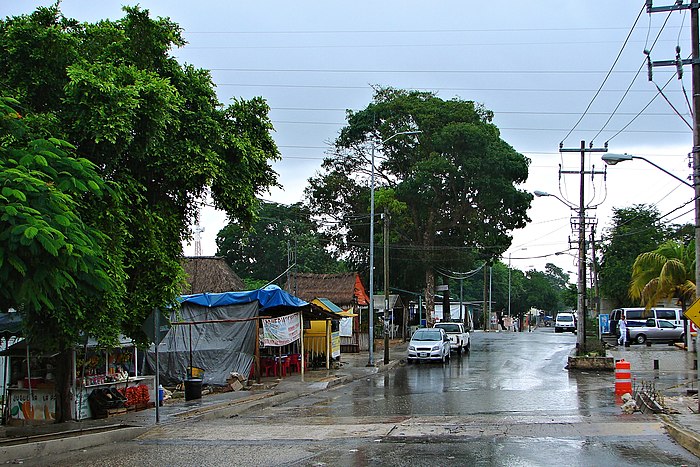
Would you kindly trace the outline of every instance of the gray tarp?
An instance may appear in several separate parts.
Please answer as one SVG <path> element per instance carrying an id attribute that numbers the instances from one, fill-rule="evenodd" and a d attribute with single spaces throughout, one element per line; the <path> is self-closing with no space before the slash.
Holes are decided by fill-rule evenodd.
<path id="1" fill-rule="evenodd" d="M 226 323 L 207 323 L 191 325 L 174 325 L 159 346 L 159 358 L 160 374 L 164 384 L 174 384 L 187 378 L 187 369 L 190 365 L 190 327 L 192 332 L 192 366 L 204 369 L 203 384 L 224 385 L 230 372 L 236 372 L 247 377 L 253 364 L 255 347 L 255 321 Z M 171 322 L 183 322 L 251 318 L 258 315 L 258 301 L 247 303 L 213 307 L 211 308 L 185 302 L 179 311 L 171 316 Z M 147 363 L 152 373 L 155 366 L 155 351 L 152 345 L 147 354 Z"/>

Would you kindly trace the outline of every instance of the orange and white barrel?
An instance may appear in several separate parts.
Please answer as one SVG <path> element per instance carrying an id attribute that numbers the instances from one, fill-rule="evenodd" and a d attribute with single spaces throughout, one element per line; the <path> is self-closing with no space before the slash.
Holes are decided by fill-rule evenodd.
<path id="1" fill-rule="evenodd" d="M 628 393 L 632 393 L 631 364 L 623 359 L 621 359 L 615 363 L 615 394 L 619 396 Z"/>

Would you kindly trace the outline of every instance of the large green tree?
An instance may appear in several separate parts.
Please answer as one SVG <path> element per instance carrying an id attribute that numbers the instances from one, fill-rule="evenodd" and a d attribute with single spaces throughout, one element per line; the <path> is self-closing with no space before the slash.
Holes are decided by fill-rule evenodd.
<path id="1" fill-rule="evenodd" d="M 48 342 L 66 353 L 59 361 L 56 373 L 59 380 L 70 380 L 70 348 L 82 335 L 115 336 L 120 332 L 120 323 L 129 316 L 124 306 L 126 277 L 123 264 L 114 249 L 110 238 L 94 220 L 99 218 L 98 213 L 110 208 L 120 195 L 97 174 L 95 166 L 86 159 L 77 157 L 74 146 L 55 138 L 34 138 L 16 107 L 20 104 L 12 99 L 0 98 L 0 284 L 0 310 L 15 308 L 24 319 L 25 328 L 34 345 Z M 65 417 L 68 398 L 67 385 L 59 386 L 59 419 Z"/>
<path id="2" fill-rule="evenodd" d="M 431 93 L 380 88 L 375 94 L 374 101 L 361 111 L 348 113 L 348 123 L 335 142 L 333 153 L 324 160 L 322 172 L 311 180 L 308 191 L 309 206 L 315 213 L 335 219 L 338 223 L 335 246 L 358 264 L 367 264 L 369 231 L 367 217 L 369 211 L 371 155 L 374 147 L 376 154 L 377 207 L 380 213 L 386 208 L 391 217 L 391 229 L 395 254 L 412 260 L 401 264 L 401 273 L 423 278 L 429 314 L 433 310 L 434 268 L 438 266 L 466 270 L 473 266 L 476 260 L 492 259 L 503 253 L 511 243 L 510 231 L 524 226 L 528 220 L 526 212 L 533 197 L 516 186 L 527 179 L 529 161 L 501 139 L 499 130 L 492 122 L 493 114 L 477 103 L 457 99 L 443 100 Z M 396 135 L 407 131 L 421 131 L 416 135 Z"/>
<path id="3" fill-rule="evenodd" d="M 602 254 L 599 273 L 600 277 L 600 289 L 603 296 L 612 302 L 613 308 L 633 305 L 633 299 L 628 295 L 629 286 L 632 276 L 632 267 L 636 259 L 641 253 L 652 250 L 666 238 L 665 228 L 661 223 L 659 212 L 655 207 L 646 205 L 637 205 L 627 208 L 617 208 L 613 210 L 612 225 L 608 230 L 604 231 L 604 239 L 600 247 Z"/>
<path id="4" fill-rule="evenodd" d="M 258 195 L 277 182 L 269 161 L 279 156 L 270 134 L 272 128 L 266 103 L 262 99 L 236 100 L 226 107 L 218 101 L 209 72 L 179 63 L 171 54 L 172 48 L 184 45 L 179 26 L 166 18 L 153 19 L 145 9 L 126 7 L 124 19 L 87 24 L 63 17 L 57 5 L 0 22 L 0 87 L 20 103 L 27 131 L 35 139 L 53 136 L 73 143 L 75 157 L 90 160 L 101 178 L 114 185 L 117 196 L 110 205 L 91 205 L 90 199 L 83 199 L 83 222 L 109 237 L 107 253 L 110 263 L 118 262 L 125 276 L 125 290 L 114 303 L 125 315 L 116 315 L 109 330 L 87 325 L 79 330 L 60 313 L 48 314 L 58 332 L 42 334 L 44 345 L 65 348 L 65 342 L 76 332 L 92 333 L 103 342 L 115 337 L 117 329 L 138 338 L 141 323 L 153 309 L 172 305 L 181 289 L 183 274 L 181 265 L 182 241 L 192 237 L 188 227 L 197 216 L 200 198 L 210 192 L 215 206 L 227 212 L 230 219 L 249 224 L 254 218 Z M 85 314 L 85 321 L 101 321 L 101 314 L 86 306 L 75 311 Z"/>
<path id="5" fill-rule="evenodd" d="M 269 202 L 262 202 L 258 217 L 250 229 L 238 223 L 231 223 L 224 227 L 217 235 L 218 256 L 223 256 L 229 265 L 245 280 L 260 280 L 269 282 L 284 272 L 292 262 L 296 264 L 294 270 L 300 272 L 325 273 L 339 272 L 343 265 L 331 255 L 328 249 L 328 242 L 320 233 L 318 223 L 312 219 L 309 212 L 299 203 L 290 206 Z"/>

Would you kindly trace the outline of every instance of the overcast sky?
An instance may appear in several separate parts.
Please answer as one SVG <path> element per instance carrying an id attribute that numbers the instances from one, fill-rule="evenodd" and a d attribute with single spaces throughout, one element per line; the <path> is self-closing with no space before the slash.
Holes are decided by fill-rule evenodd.
<path id="1" fill-rule="evenodd" d="M 579 154 L 559 154 L 559 144 L 578 149 L 582 140 L 601 148 L 609 140 L 609 152 L 644 156 L 683 179 L 689 177 L 688 156 L 692 146 L 692 131 L 649 81 L 643 49 L 650 49 L 652 60 L 673 60 L 677 44 L 684 59 L 690 55 L 689 13 L 645 13 L 643 1 L 608 0 L 512 2 L 325 1 L 139 1 L 155 16 L 167 16 L 182 26 L 188 46 L 173 52 L 181 61 L 211 70 L 221 100 L 262 96 L 268 101 L 282 160 L 274 165 L 284 189 L 269 192 L 264 198 L 285 204 L 300 201 L 308 178 L 318 171 L 325 151 L 344 123 L 345 109 L 362 109 L 372 100 L 372 85 L 435 91 L 444 99 L 457 97 L 478 102 L 493 111 L 503 139 L 531 160 L 530 175 L 522 189 L 546 191 L 579 205 L 579 177 L 559 174 L 560 163 L 564 170 L 579 170 Z M 693 198 L 692 190 L 643 161 L 629 161 L 608 169 L 606 182 L 601 175 L 585 184 L 587 204 L 600 206 L 587 214 L 598 218 L 598 238 L 609 224 L 611 209 L 641 203 L 656 205 L 668 223 L 692 222 L 692 204 L 680 207 Z M 569 249 L 571 210 L 555 198 L 536 198 L 529 213 L 533 223 L 514 233 L 514 243 L 503 259 L 519 269 L 542 268 L 551 261 L 567 271 L 576 271 L 571 256 L 553 254 Z M 63 14 L 84 21 L 120 18 L 122 1 L 62 0 Z M 674 68 L 654 68 L 653 81 L 663 88 L 665 95 L 689 124 L 691 120 L 680 80 L 673 78 Z M 226 221 L 220 213 L 203 212 L 202 254 L 215 254 L 215 236 Z M 22 14 L 53 1 L 4 0 L 0 4 L 0 16 Z M 604 170 L 599 154 L 594 154 L 586 161 L 587 169 Z M 690 68 L 686 67 L 683 83 L 690 99 Z M 593 99 L 611 69 L 610 75 L 598 96 Z M 184 252 L 193 255 L 194 245 L 189 245 Z M 655 7 L 672 3 L 655 0 Z"/>

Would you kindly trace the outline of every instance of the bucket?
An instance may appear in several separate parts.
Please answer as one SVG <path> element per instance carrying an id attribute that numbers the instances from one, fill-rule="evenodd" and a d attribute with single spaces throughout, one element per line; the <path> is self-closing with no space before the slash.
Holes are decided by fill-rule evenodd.
<path id="1" fill-rule="evenodd" d="M 198 379 L 192 378 L 184 381 L 185 393 L 185 400 L 187 401 L 201 399 L 202 395 L 202 379 Z"/>
<path id="2" fill-rule="evenodd" d="M 631 366 L 630 362 L 628 362 L 623 359 L 615 363 L 615 394 L 619 396 L 628 393 L 632 394 Z"/>
<path id="3" fill-rule="evenodd" d="M 187 374 L 189 379 L 203 379 L 204 375 L 204 369 L 196 367 L 187 367 Z"/>

